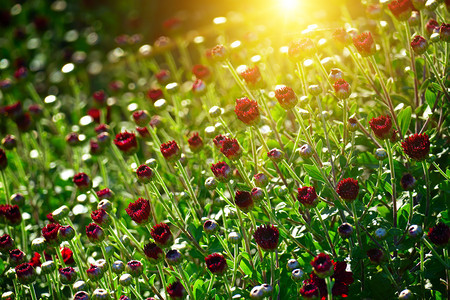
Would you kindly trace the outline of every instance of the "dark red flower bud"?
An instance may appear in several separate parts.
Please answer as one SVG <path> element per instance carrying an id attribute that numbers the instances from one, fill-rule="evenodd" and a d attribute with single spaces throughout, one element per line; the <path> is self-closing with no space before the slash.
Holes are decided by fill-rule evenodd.
<path id="1" fill-rule="evenodd" d="M 227 138 L 227 136 L 220 134 L 221 135 L 217 135 L 213 140 L 213 142 L 216 148 L 220 150 L 222 146 L 222 142 L 226 140 Z"/>
<path id="2" fill-rule="evenodd" d="M 439 32 L 440 28 L 439 24 L 436 20 L 432 19 L 431 19 L 426 23 L 425 27 L 428 34 L 430 36 L 434 33 L 435 33 Z"/>
<path id="3" fill-rule="evenodd" d="M 319 297 L 319 288 L 313 283 L 309 280 L 305 280 L 301 289 L 300 288 L 300 293 L 304 300 L 305 299 L 318 299 Z"/>
<path id="4" fill-rule="evenodd" d="M 185 295 L 185 289 L 183 285 L 178 281 L 177 281 L 168 285 L 166 289 L 167 293 L 171 299 L 183 299 Z"/>
<path id="5" fill-rule="evenodd" d="M 251 190 L 251 195 L 254 202 L 258 202 L 263 199 L 265 195 L 264 194 L 264 190 L 258 187 L 256 187 Z"/>
<path id="6" fill-rule="evenodd" d="M 381 116 L 376 118 L 372 118 L 369 122 L 371 128 L 375 135 L 380 139 L 387 139 L 391 137 L 392 135 L 392 122 L 390 116 L 386 115 L 387 116 Z"/>
<path id="7" fill-rule="evenodd" d="M 76 281 L 77 277 L 77 274 L 73 267 L 66 267 L 65 268 L 61 268 L 58 270 L 59 274 L 59 278 L 62 284 L 67 285 L 72 284 Z"/>
<path id="8" fill-rule="evenodd" d="M 4 253 L 12 249 L 13 249 L 15 244 L 13 238 L 12 240 L 11 236 L 5 233 L 5 234 L 0 237 L 0 252 Z"/>
<path id="9" fill-rule="evenodd" d="M 324 253 L 319 253 L 310 263 L 313 268 L 314 273 L 320 278 L 324 278 L 329 277 L 333 274 L 334 270 L 334 266 L 333 262 L 330 257 L 326 254 Z"/>
<path id="10" fill-rule="evenodd" d="M 192 91 L 194 95 L 198 96 L 202 96 L 206 93 L 207 89 L 207 87 L 204 81 L 200 80 L 201 79 L 196 79 L 192 86 Z"/>
<path id="11" fill-rule="evenodd" d="M 58 236 L 58 232 L 61 225 L 54 223 L 50 223 L 42 229 L 42 235 L 50 246 L 56 246 L 58 243 L 59 245 Z"/>
<path id="12" fill-rule="evenodd" d="M 164 259 L 164 255 L 165 257 L 163 250 L 155 243 L 151 243 L 151 242 L 145 245 L 143 250 L 146 257 L 152 264 L 156 264 L 160 262 Z"/>
<path id="13" fill-rule="evenodd" d="M 71 146 L 76 146 L 80 145 L 80 142 L 78 133 L 74 132 L 72 132 L 67 135 L 65 139 L 67 143 Z"/>
<path id="14" fill-rule="evenodd" d="M 160 99 L 164 98 L 163 91 L 160 89 L 151 89 L 147 91 L 147 96 L 153 103 Z"/>
<path id="15" fill-rule="evenodd" d="M 125 131 L 116 135 L 115 140 L 114 138 L 114 143 L 123 153 L 127 155 L 131 155 L 137 152 L 138 148 L 138 146 L 135 134 Z"/>
<path id="16" fill-rule="evenodd" d="M 254 205 L 253 199 L 250 192 L 244 191 L 236 191 L 235 196 L 235 201 L 236 206 L 244 212 L 246 213 L 252 210 Z"/>
<path id="17" fill-rule="evenodd" d="M 5 112 L 8 117 L 14 120 L 18 117 L 23 114 L 22 102 L 18 101 L 14 103 L 6 106 L 5 105 L 4 110 Z"/>
<path id="18" fill-rule="evenodd" d="M 210 79 L 211 75 L 209 68 L 203 65 L 194 65 L 192 69 L 192 72 L 196 78 L 206 81 L 207 81 Z"/>
<path id="19" fill-rule="evenodd" d="M 8 164 L 8 162 L 6 154 L 4 150 L 0 148 L 0 171 L 6 169 L 6 168 Z"/>
<path id="20" fill-rule="evenodd" d="M 146 127 L 149 123 L 151 118 L 148 112 L 144 110 L 138 110 L 133 113 L 133 119 L 137 126 L 142 127 Z"/>
<path id="21" fill-rule="evenodd" d="M 216 45 L 210 50 L 211 56 L 212 59 L 216 61 L 223 61 L 227 58 L 228 54 L 228 52 L 224 45 Z"/>
<path id="22" fill-rule="evenodd" d="M 271 149 L 267 154 L 267 155 L 271 160 L 275 162 L 279 162 L 282 161 L 284 155 L 282 151 L 278 149 L 274 148 L 275 149 Z"/>
<path id="23" fill-rule="evenodd" d="M 22 216 L 19 208 L 18 205 L 7 205 L 3 206 L 2 211 L 1 213 L 6 220 L 7 224 L 11 226 L 16 226 L 20 224 L 22 220 Z"/>
<path id="24" fill-rule="evenodd" d="M 263 173 L 258 173 L 253 176 L 254 181 L 256 186 L 261 188 L 266 187 L 268 183 L 268 179 L 266 175 Z"/>
<path id="25" fill-rule="evenodd" d="M 99 209 L 95 211 L 94 210 L 91 214 L 91 217 L 95 223 L 101 226 L 108 226 L 111 222 L 111 218 L 107 212 L 103 209 Z"/>
<path id="26" fill-rule="evenodd" d="M 28 70 L 24 67 L 22 66 L 15 70 L 14 75 L 14 77 L 18 80 L 26 78 L 28 74 Z"/>
<path id="27" fill-rule="evenodd" d="M 336 191 L 343 200 L 350 202 L 354 201 L 357 197 L 359 192 L 359 188 L 358 181 L 352 178 L 347 178 L 342 180 L 337 184 Z"/>
<path id="28" fill-rule="evenodd" d="M 429 240 L 434 244 L 437 246 L 445 246 L 449 243 L 450 237 L 450 227 L 445 224 L 441 222 L 429 229 L 428 236 Z"/>
<path id="29" fill-rule="evenodd" d="M 61 255 L 65 264 L 67 265 L 71 265 L 75 263 L 72 250 L 70 248 L 66 247 L 61 247 L 60 249 Z"/>
<path id="30" fill-rule="evenodd" d="M 257 102 L 246 97 L 235 100 L 236 101 L 235 110 L 234 110 L 239 120 L 248 125 L 254 125 L 258 123 L 260 119 L 260 115 Z"/>
<path id="31" fill-rule="evenodd" d="M 447 43 L 450 43 L 450 24 L 448 23 L 442 23 L 439 30 L 440 37 L 441 41 L 443 41 Z"/>
<path id="32" fill-rule="evenodd" d="M 58 237 L 63 241 L 68 241 L 74 238 L 75 234 L 75 230 L 69 225 L 65 226 L 60 226 L 58 230 Z"/>
<path id="33" fill-rule="evenodd" d="M 375 42 L 374 41 L 371 32 L 364 32 L 360 34 L 353 38 L 353 43 L 358 52 L 364 57 L 370 56 L 375 54 L 376 50 Z"/>
<path id="34" fill-rule="evenodd" d="M 338 228 L 338 232 L 341 237 L 345 239 L 350 237 L 352 235 L 353 231 L 353 226 L 351 224 L 347 223 L 342 223 Z"/>
<path id="35" fill-rule="evenodd" d="M 295 93 L 292 88 L 284 86 L 281 87 L 276 89 L 275 92 L 275 96 L 281 107 L 285 109 L 285 110 L 289 110 L 293 108 L 297 105 L 298 101 L 298 99 Z"/>
<path id="36" fill-rule="evenodd" d="M 33 104 L 29 106 L 28 110 L 30 114 L 33 118 L 35 120 L 39 120 L 43 115 L 43 108 L 38 104 Z"/>
<path id="37" fill-rule="evenodd" d="M 102 268 L 98 267 L 97 265 L 91 264 L 89 269 L 86 270 L 87 275 L 90 280 L 94 282 L 96 282 L 100 280 L 103 276 L 104 273 Z"/>
<path id="38" fill-rule="evenodd" d="M 173 242 L 173 238 L 172 234 L 168 225 L 164 223 L 160 223 L 153 226 L 150 233 L 156 244 L 161 247 L 166 247 L 171 246 Z"/>
<path id="39" fill-rule="evenodd" d="M 382 250 L 381 250 L 377 248 L 374 248 L 370 249 L 366 252 L 369 259 L 372 263 L 377 265 L 381 263 L 384 260 L 385 256 Z"/>
<path id="40" fill-rule="evenodd" d="M 395 17 L 400 21 L 407 21 L 411 15 L 413 8 L 413 6 L 410 0 L 392 0 L 388 5 L 389 10 L 390 10 Z"/>
<path id="41" fill-rule="evenodd" d="M 136 260 L 132 260 L 132 261 L 127 262 L 126 268 L 128 273 L 132 275 L 132 276 L 136 278 L 140 276 L 143 272 L 143 266 L 141 262 Z"/>
<path id="42" fill-rule="evenodd" d="M 84 291 L 79 291 L 75 293 L 73 300 L 89 300 L 90 298 L 88 293 Z"/>
<path id="43" fill-rule="evenodd" d="M 91 189 L 92 185 L 91 181 L 88 175 L 84 173 L 78 173 L 73 177 L 73 181 L 74 183 L 80 191 L 87 191 Z"/>
<path id="44" fill-rule="evenodd" d="M 108 133 L 110 128 L 109 129 L 109 125 L 105 124 L 100 124 L 95 127 L 95 132 L 98 134 L 104 133 Z"/>
<path id="45" fill-rule="evenodd" d="M 31 264 L 29 263 L 23 263 L 15 267 L 16 276 L 18 281 L 22 284 L 30 284 L 34 282 L 36 278 L 36 274 L 35 270 Z"/>
<path id="46" fill-rule="evenodd" d="M 20 132 L 27 132 L 31 127 L 32 122 L 31 121 L 31 117 L 29 113 L 27 112 L 17 117 L 14 121 L 16 124 Z"/>
<path id="47" fill-rule="evenodd" d="M 350 96 L 351 92 L 350 84 L 346 81 L 343 79 L 338 79 L 333 85 L 334 90 L 336 95 L 339 99 L 346 99 Z"/>
<path id="48" fill-rule="evenodd" d="M 271 225 L 262 225 L 258 227 L 253 235 L 257 244 L 264 250 L 267 251 L 273 251 L 278 247 L 279 239 L 279 231 L 275 226 Z"/>
<path id="49" fill-rule="evenodd" d="M 153 170 L 148 166 L 144 164 L 140 166 L 139 166 L 137 170 L 136 169 L 136 174 L 139 181 L 140 182 L 144 184 L 149 183 L 152 179 L 154 175 Z"/>
<path id="50" fill-rule="evenodd" d="M 90 224 L 86 226 L 86 234 L 90 242 L 95 244 L 98 243 L 102 242 L 104 240 L 105 236 L 103 229 L 98 225 L 95 223 L 90 223 Z"/>
<path id="51" fill-rule="evenodd" d="M 20 264 L 25 262 L 26 258 L 25 253 L 19 249 L 15 249 L 10 251 L 9 252 L 9 263 L 14 267 Z"/>
<path id="52" fill-rule="evenodd" d="M 38 252 L 34 252 L 34 254 L 32 258 L 31 258 L 29 262 L 34 268 L 42 266 L 41 265 L 41 256 Z"/>
<path id="53" fill-rule="evenodd" d="M 203 147 L 203 141 L 198 132 L 195 132 L 188 140 L 189 148 L 190 146 L 191 151 L 195 153 L 200 151 Z"/>
<path id="54" fill-rule="evenodd" d="M 256 65 L 252 68 L 246 67 L 245 69 L 240 72 L 239 73 L 239 74 L 250 87 L 256 87 L 261 80 L 261 74 L 259 69 Z"/>
<path id="55" fill-rule="evenodd" d="M 237 139 L 235 139 L 225 138 L 221 143 L 221 147 L 220 151 L 229 159 L 231 160 L 235 160 L 239 159 L 242 154 L 242 151 L 238 143 Z"/>
<path id="56" fill-rule="evenodd" d="M 142 198 L 138 198 L 135 202 L 131 202 L 126 210 L 127 214 L 130 216 L 133 221 L 139 224 L 143 224 L 148 223 L 150 214 L 150 205 L 149 200 Z"/>
<path id="57" fill-rule="evenodd" d="M 90 149 L 89 153 L 92 155 L 98 155 L 104 152 L 104 148 L 96 141 L 91 139 L 90 142 Z"/>
<path id="58" fill-rule="evenodd" d="M 163 69 L 156 73 L 155 75 L 158 82 L 159 83 L 163 85 L 167 84 L 170 80 L 171 79 L 171 75 L 169 71 L 164 69 Z"/>
<path id="59" fill-rule="evenodd" d="M 213 164 L 211 165 L 211 169 L 214 175 L 218 181 L 227 183 L 230 180 L 232 175 L 232 171 L 229 165 L 225 162 L 217 162 L 219 163 Z"/>
<path id="60" fill-rule="evenodd" d="M 214 253 L 205 257 L 205 261 L 208 269 L 215 275 L 222 275 L 226 272 L 227 268 L 227 265 L 226 260 L 222 254 L 218 253 Z"/>
<path id="61" fill-rule="evenodd" d="M 219 224 L 214 220 L 208 220 L 204 222 L 203 227 L 204 231 L 208 234 L 215 234 L 219 229 Z"/>
<path id="62" fill-rule="evenodd" d="M 343 28 L 338 28 L 332 33 L 333 40 L 342 46 L 346 47 L 352 44 L 352 38 L 348 32 Z"/>
<path id="63" fill-rule="evenodd" d="M 106 98 L 107 100 L 106 93 L 102 90 L 97 90 L 99 91 L 95 91 L 92 96 L 95 102 L 98 106 L 102 107 L 106 105 Z"/>
<path id="64" fill-rule="evenodd" d="M 415 134 L 405 139 L 402 143 L 402 147 L 406 155 L 407 155 L 412 159 L 417 161 L 421 161 L 427 158 L 430 151 L 430 143 L 429 138 L 427 134 Z"/>
<path id="65" fill-rule="evenodd" d="M 105 199 L 110 200 L 114 197 L 114 193 L 109 188 L 105 188 L 105 189 L 100 190 L 96 192 L 96 193 L 98 197 L 100 201 L 101 200 Z"/>
<path id="66" fill-rule="evenodd" d="M 428 47 L 428 43 L 427 40 L 422 37 L 418 35 L 416 35 L 411 42 L 411 47 L 413 50 L 417 55 L 421 55 L 425 53 L 426 52 Z"/>
<path id="67" fill-rule="evenodd" d="M 416 181 L 412 174 L 408 173 L 407 173 L 403 175 L 400 181 L 400 184 L 404 190 L 411 190 L 414 188 Z"/>
<path id="68" fill-rule="evenodd" d="M 315 44 L 312 40 L 308 38 L 303 38 L 305 39 L 301 39 L 294 41 L 292 41 L 289 46 L 288 53 L 289 57 L 294 61 L 301 61 L 307 58 L 309 58 L 313 56 L 317 51 Z"/>
<path id="69" fill-rule="evenodd" d="M 167 161 L 172 162 L 180 159 L 181 157 L 181 151 L 176 142 L 174 140 L 165 143 L 160 146 L 160 150 L 162 154 Z"/>
<path id="70" fill-rule="evenodd" d="M 13 135 L 7 134 L 2 140 L 2 144 L 5 149 L 10 150 L 11 150 L 17 147 L 17 141 L 15 136 Z M 4 151 L 2 155 L 1 153 L 4 150 L 0 149 L 0 165 L 1 165 L 2 156 L 4 153 Z"/>
<path id="71" fill-rule="evenodd" d="M 298 188 L 297 200 L 301 203 L 307 208 L 312 208 L 316 207 L 319 201 L 314 187 L 301 187 L 303 188 Z"/>

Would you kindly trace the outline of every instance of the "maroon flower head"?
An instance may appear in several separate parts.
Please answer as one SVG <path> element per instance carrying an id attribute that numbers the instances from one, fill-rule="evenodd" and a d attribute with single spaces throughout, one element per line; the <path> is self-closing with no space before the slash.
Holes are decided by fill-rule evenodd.
<path id="1" fill-rule="evenodd" d="M 150 205 L 149 200 L 142 198 L 138 198 L 135 202 L 131 202 L 126 209 L 127 214 L 130 216 L 133 221 L 139 224 L 143 224 L 148 223 L 149 219 L 150 211 Z"/>
<path id="2" fill-rule="evenodd" d="M 208 269 L 215 275 L 222 275 L 226 272 L 227 268 L 227 264 L 226 260 L 222 254 L 218 253 L 213 253 L 204 258 Z"/>
<path id="3" fill-rule="evenodd" d="M 86 270 L 87 275 L 90 280 L 94 282 L 96 282 L 100 280 L 103 276 L 103 271 L 99 266 L 92 264 L 91 264 L 89 269 Z"/>
<path id="4" fill-rule="evenodd" d="M 47 220 L 51 222 L 52 223 L 56 223 L 56 221 L 53 216 L 53 213 L 48 213 L 46 216 Z"/>
<path id="5" fill-rule="evenodd" d="M 105 188 L 105 189 L 100 190 L 96 192 L 98 198 L 101 200 L 105 199 L 110 200 L 114 197 L 114 193 L 109 188 Z"/>
<path id="6" fill-rule="evenodd" d="M 103 153 L 104 149 L 97 141 L 91 139 L 90 142 L 90 149 L 89 153 L 92 155 L 98 155 L 102 153 Z"/>
<path id="7" fill-rule="evenodd" d="M 178 281 L 177 281 L 168 285 L 166 289 L 167 293 L 171 299 L 183 299 L 185 294 L 185 289 L 183 285 Z"/>
<path id="8" fill-rule="evenodd" d="M 13 120 L 23 114 L 23 110 L 22 103 L 19 101 L 18 101 L 14 103 L 6 106 L 4 107 L 4 111 L 8 117 L 12 119 Z"/>
<path id="9" fill-rule="evenodd" d="M 192 72 L 197 79 L 202 79 L 200 80 L 208 81 L 209 78 L 210 80 L 211 74 L 209 68 L 203 65 L 201 65 L 197 64 L 199 65 L 194 65 L 192 69 Z"/>
<path id="10" fill-rule="evenodd" d="M 271 160 L 275 162 L 279 162 L 282 161 L 284 155 L 282 151 L 278 149 L 274 148 L 275 149 L 271 149 L 267 154 L 267 155 Z"/>
<path id="11" fill-rule="evenodd" d="M 258 123 L 260 119 L 260 115 L 257 102 L 246 97 L 243 98 L 237 99 L 236 98 L 235 113 L 239 120 L 248 125 L 254 125 Z"/>
<path id="12" fill-rule="evenodd" d="M 412 174 L 408 173 L 407 173 L 403 175 L 400 181 L 400 183 L 401 187 L 405 190 L 411 190 L 414 188 L 416 181 Z"/>
<path id="13" fill-rule="evenodd" d="M 195 132 L 188 140 L 189 147 L 191 150 L 191 151 L 195 153 L 200 151 L 203 147 L 203 141 L 198 132 Z"/>
<path id="14" fill-rule="evenodd" d="M 41 265 L 41 256 L 38 252 L 34 252 L 34 254 L 32 258 L 31 258 L 29 262 L 34 268 L 42 266 Z"/>
<path id="15" fill-rule="evenodd" d="M 3 217 L 5 218 L 8 225 L 12 226 L 16 226 L 20 224 L 22 220 L 22 216 L 18 205 L 5 205 L 2 210 Z"/>
<path id="16" fill-rule="evenodd" d="M 151 135 L 147 128 L 148 127 L 136 127 L 136 130 L 141 138 L 145 140 L 151 140 Z"/>
<path id="17" fill-rule="evenodd" d="M 348 46 L 352 44 L 352 38 L 348 32 L 343 28 L 339 28 L 335 30 L 332 35 L 334 41 L 343 46 Z"/>
<path id="18" fill-rule="evenodd" d="M 430 143 L 429 138 L 427 134 L 415 134 L 405 139 L 402 143 L 402 147 L 406 155 L 407 155 L 412 159 L 417 161 L 421 161 L 427 158 L 430 151 Z"/>
<path id="19" fill-rule="evenodd" d="M 170 80 L 171 79 L 171 75 L 169 71 L 165 69 L 163 69 L 156 73 L 155 76 L 159 84 L 163 85 L 167 84 Z"/>
<path id="20" fill-rule="evenodd" d="M 153 103 L 160 99 L 164 98 L 164 95 L 162 90 L 160 89 L 151 89 L 147 91 L 147 96 Z"/>
<path id="21" fill-rule="evenodd" d="M 104 133 L 108 133 L 109 131 L 109 125 L 105 124 L 100 124 L 95 127 L 95 132 L 98 134 Z"/>
<path id="22" fill-rule="evenodd" d="M 105 236 L 103 229 L 98 225 L 95 223 L 90 223 L 90 224 L 86 226 L 86 234 L 90 242 L 94 243 L 94 244 L 102 242 L 104 240 Z"/>
<path id="23" fill-rule="evenodd" d="M 153 226 L 150 233 L 156 244 L 161 247 L 166 247 L 171 246 L 173 242 L 173 238 L 172 234 L 168 225 L 164 223 L 160 223 Z"/>
<path id="24" fill-rule="evenodd" d="M 382 250 L 381 250 L 377 248 L 368 249 L 366 253 L 369 259 L 372 263 L 377 265 L 381 263 L 384 260 L 385 256 Z"/>
<path id="25" fill-rule="evenodd" d="M 312 56 L 316 53 L 317 50 L 315 45 L 313 41 L 312 40 L 308 38 L 303 38 L 305 39 L 301 39 L 294 41 L 291 42 L 288 49 L 288 54 L 290 58 L 294 61 L 301 61 Z"/>
<path id="26" fill-rule="evenodd" d="M 275 96 L 281 107 L 285 109 L 285 110 L 289 110 L 293 108 L 297 105 L 298 101 L 298 99 L 295 93 L 292 88 L 284 86 L 283 87 L 277 88 L 275 91 Z"/>
<path id="27" fill-rule="evenodd" d="M 244 212 L 246 212 L 246 213 L 252 210 L 254 205 L 253 199 L 250 192 L 244 191 L 236 191 L 235 196 L 235 201 L 236 206 Z"/>
<path id="28" fill-rule="evenodd" d="M 61 255 L 65 264 L 68 265 L 72 265 L 75 263 L 72 250 L 70 248 L 66 247 L 61 247 L 60 249 Z"/>
<path id="29" fill-rule="evenodd" d="M 107 212 L 103 209 L 99 209 L 97 210 L 96 210 L 91 213 L 91 217 L 95 223 L 101 226 L 108 226 L 111 222 L 111 218 Z"/>
<path id="30" fill-rule="evenodd" d="M 36 278 L 36 274 L 35 270 L 31 264 L 29 263 L 23 263 L 15 267 L 16 276 L 18 280 L 21 284 L 30 284 L 34 282 Z"/>
<path id="31" fill-rule="evenodd" d="M 450 237 L 450 227 L 445 224 L 441 222 L 429 229 L 428 236 L 429 240 L 433 243 L 438 246 L 445 246 L 449 243 Z"/>
<path id="32" fill-rule="evenodd" d="M 216 148 L 220 150 L 222 146 L 222 142 L 227 138 L 227 136 L 220 134 L 221 135 L 217 135 L 213 140 L 213 142 Z"/>
<path id="33" fill-rule="evenodd" d="M 106 105 L 106 98 L 107 100 L 106 93 L 102 90 L 97 90 L 99 91 L 95 91 L 92 96 L 95 102 L 98 106 L 102 107 Z"/>
<path id="34" fill-rule="evenodd" d="M 27 132 L 31 127 L 32 122 L 31 120 L 31 116 L 29 112 L 27 112 L 19 116 L 14 120 L 20 132 Z"/>
<path id="35" fill-rule="evenodd" d="M 68 134 L 67 135 L 65 138 L 66 142 L 71 146 L 75 146 L 80 145 L 80 143 L 79 134 L 75 132 L 72 132 Z"/>
<path id="36" fill-rule="evenodd" d="M 359 188 L 358 181 L 352 178 L 348 178 L 341 180 L 338 184 L 335 191 L 338 193 L 340 197 L 346 201 L 350 202 L 354 201 L 357 197 L 359 192 Z"/>
<path id="37" fill-rule="evenodd" d="M 79 189 L 82 191 L 87 191 L 91 189 L 92 185 L 91 181 L 88 175 L 84 173 L 78 173 L 73 177 L 73 181 L 74 183 L 77 187 Z"/>
<path id="38" fill-rule="evenodd" d="M 15 244 L 13 238 L 12 240 L 11 236 L 5 233 L 0 238 L 0 252 L 2 252 L 4 253 L 12 249 L 13 249 Z"/>
<path id="39" fill-rule="evenodd" d="M 73 300 L 89 300 L 90 298 L 89 294 L 87 292 L 83 291 L 79 291 L 77 292 L 76 292 L 73 298 Z"/>
<path id="40" fill-rule="evenodd" d="M 178 160 L 181 158 L 181 151 L 176 142 L 174 140 L 162 144 L 160 147 L 160 150 L 165 159 L 170 162 Z"/>
<path id="41" fill-rule="evenodd" d="M 417 35 L 416 35 L 411 42 L 411 47 L 415 53 L 416 55 L 420 55 L 424 54 L 427 50 L 428 46 L 428 43 L 426 39 L 421 36 Z"/>
<path id="42" fill-rule="evenodd" d="M 162 261 L 163 260 L 165 255 L 164 254 L 163 250 L 155 243 L 149 242 L 151 243 L 149 243 L 145 245 L 143 250 L 146 257 L 151 263 L 156 264 Z"/>
<path id="43" fill-rule="evenodd" d="M 392 0 L 388 5 L 389 10 L 390 10 L 395 17 L 400 21 L 407 21 L 411 15 L 413 8 L 413 6 L 410 0 Z"/>
<path id="44" fill-rule="evenodd" d="M 136 278 L 140 276 L 143 272 L 143 266 L 141 262 L 136 260 L 132 260 L 128 262 L 127 261 L 126 269 L 129 274 Z"/>
<path id="45" fill-rule="evenodd" d="M 26 68 L 22 66 L 18 68 L 17 68 L 14 73 L 14 77 L 18 80 L 26 78 L 28 74 L 28 72 L 27 68 Z"/>
<path id="46" fill-rule="evenodd" d="M 144 110 L 138 110 L 134 112 L 132 114 L 135 124 L 140 127 L 146 127 L 149 123 L 151 118 L 148 112 Z"/>
<path id="47" fill-rule="evenodd" d="M 13 135 L 8 134 L 2 139 L 2 143 L 3 147 L 7 150 L 11 150 L 17 147 L 17 140 L 15 136 Z M 2 156 L 6 154 L 5 153 L 3 149 L 0 149 L 0 170 L 1 168 L 1 162 L 6 158 Z"/>
<path id="48" fill-rule="evenodd" d="M 138 151 L 138 146 L 135 134 L 125 131 L 124 132 L 118 133 L 114 139 L 114 143 L 123 153 L 127 155 L 131 155 Z"/>
<path id="49" fill-rule="evenodd" d="M 56 246 L 58 243 L 59 245 L 58 236 L 58 232 L 61 225 L 54 223 L 50 223 L 42 229 L 42 235 L 45 239 L 48 244 L 54 246 Z"/>
<path id="50" fill-rule="evenodd" d="M 376 118 L 372 118 L 369 122 L 371 128 L 374 133 L 378 138 L 383 140 L 386 139 L 390 138 L 392 135 L 392 122 L 390 116 L 386 115 L 387 116 L 381 116 Z"/>
<path id="51" fill-rule="evenodd" d="M 297 200 L 301 203 L 307 208 L 313 208 L 317 206 L 319 200 L 316 193 L 315 188 L 311 186 L 312 187 L 306 187 L 298 188 Z"/>
<path id="52" fill-rule="evenodd" d="M 25 262 L 26 258 L 26 256 L 24 252 L 19 249 L 15 249 L 10 251 L 9 252 L 9 262 L 13 267 Z"/>
<path id="53" fill-rule="evenodd" d="M 242 154 L 242 151 L 238 143 L 237 139 L 235 139 L 225 138 L 221 143 L 221 147 L 220 151 L 229 159 L 231 160 L 235 160 L 239 159 Z"/>
<path id="54" fill-rule="evenodd" d="M 143 164 L 137 168 L 136 173 L 137 177 L 139 181 L 140 182 L 144 184 L 149 183 L 152 179 L 154 175 L 153 170 L 148 166 L 144 164 Z"/>
<path id="55" fill-rule="evenodd" d="M 300 293 L 304 300 L 305 299 L 317 299 L 319 296 L 319 290 L 317 286 L 309 280 L 305 280 L 301 289 L 300 288 Z"/>
<path id="56" fill-rule="evenodd" d="M 440 37 L 441 41 L 443 41 L 447 43 L 450 43 L 450 24 L 448 23 L 442 23 L 439 30 Z"/>
<path id="57" fill-rule="evenodd" d="M 211 165 L 211 169 L 216 179 L 221 182 L 227 182 L 231 179 L 232 175 L 232 171 L 229 165 L 225 162 L 219 162 L 215 164 L 213 164 Z"/>
<path id="58" fill-rule="evenodd" d="M 334 282 L 332 290 L 332 295 L 340 297 L 348 297 L 349 289 L 349 285 L 353 283 L 354 279 L 353 278 L 353 272 L 346 272 L 347 262 L 333 262 L 334 268 L 333 275 L 331 275 L 331 278 Z M 321 300 L 327 298 L 327 285 L 325 279 L 321 278 L 312 272 L 308 281 L 318 287 Z"/>
<path id="59" fill-rule="evenodd" d="M 324 253 L 319 253 L 310 263 L 313 268 L 315 274 L 320 278 L 324 278 L 329 277 L 333 274 L 334 270 L 334 266 L 333 262 L 330 257 L 326 254 Z"/>
<path id="60" fill-rule="evenodd" d="M 374 41 L 371 32 L 364 32 L 360 34 L 353 38 L 353 43 L 358 52 L 364 57 L 370 56 L 375 54 L 376 50 L 375 42 Z"/>
<path id="61" fill-rule="evenodd" d="M 434 19 L 430 19 L 426 24 L 425 27 L 428 34 L 430 36 L 434 33 L 435 33 L 439 32 L 440 28 L 440 26 L 438 22 Z"/>
<path id="62" fill-rule="evenodd" d="M 246 67 L 243 71 L 239 72 L 239 74 L 250 87 L 255 87 L 261 80 L 261 74 L 259 69 L 256 65 L 252 68 Z"/>
<path id="63" fill-rule="evenodd" d="M 61 268 L 58 270 L 61 283 L 65 285 L 73 284 L 76 280 L 77 278 L 77 274 L 73 267 L 66 267 L 65 268 Z"/>
<path id="64" fill-rule="evenodd" d="M 343 79 L 338 79 L 333 85 L 334 90 L 336 95 L 339 99 L 346 99 L 350 96 L 351 92 L 350 84 L 346 81 Z"/>
<path id="65" fill-rule="evenodd" d="M 263 250 L 268 251 L 273 251 L 278 247 L 279 239 L 279 231 L 275 226 L 271 225 L 262 225 L 258 227 L 253 235 L 256 241 L 256 242 Z"/>
<path id="66" fill-rule="evenodd" d="M 8 162 L 6 154 L 4 150 L 2 149 L 0 149 L 0 170 L 2 170 L 6 169 L 6 168 L 8 164 Z"/>
<path id="67" fill-rule="evenodd" d="M 34 120 L 38 120 L 42 118 L 43 114 L 43 108 L 38 104 L 31 104 L 28 108 L 28 110 L 33 119 Z"/>

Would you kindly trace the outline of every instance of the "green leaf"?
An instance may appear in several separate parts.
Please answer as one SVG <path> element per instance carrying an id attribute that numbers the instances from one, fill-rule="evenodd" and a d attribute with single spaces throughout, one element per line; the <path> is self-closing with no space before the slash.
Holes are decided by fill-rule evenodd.
<path id="1" fill-rule="evenodd" d="M 200 279 L 197 279 L 194 284 L 193 289 L 193 291 L 195 299 L 202 299 L 203 293 L 202 288 L 203 290 L 203 287 L 204 281 Z"/>
<path id="2" fill-rule="evenodd" d="M 303 165 L 303 168 L 304 166 L 306 172 L 311 178 L 325 182 L 325 180 L 322 175 L 318 168 L 316 166 L 312 165 Z"/>
<path id="3" fill-rule="evenodd" d="M 426 102 L 430 108 L 430 109 L 434 107 L 435 102 L 437 98 L 435 93 L 434 93 L 429 89 L 427 89 L 425 93 L 425 98 Z"/>
<path id="4" fill-rule="evenodd" d="M 405 108 L 398 114 L 398 119 L 400 128 L 403 136 L 405 135 L 410 125 L 411 120 L 412 108 L 409 106 Z"/>
<path id="5" fill-rule="evenodd" d="M 149 279 L 149 284 L 153 286 L 154 285 L 155 277 L 156 279 L 156 274 L 153 274 Z"/>

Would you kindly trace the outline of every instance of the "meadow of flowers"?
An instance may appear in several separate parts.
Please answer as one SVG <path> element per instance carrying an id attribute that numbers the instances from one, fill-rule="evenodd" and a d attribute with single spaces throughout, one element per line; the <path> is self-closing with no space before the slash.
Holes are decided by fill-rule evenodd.
<path id="1" fill-rule="evenodd" d="M 226 18 L 215 19 L 204 35 L 185 32 L 188 19 L 172 18 L 161 24 L 167 34 L 151 41 L 137 31 L 133 34 L 113 36 L 82 10 L 89 11 L 88 1 L 5 1 L 0 4 L 0 291 L 3 299 L 318 299 L 449 299 L 449 212 L 450 172 L 448 168 L 450 83 L 450 1 L 418 0 L 364 1 L 365 15 L 352 19 L 345 12 L 340 20 L 322 20 L 277 39 L 263 29 L 252 31 L 244 19 L 238 20 L 237 31 Z"/>

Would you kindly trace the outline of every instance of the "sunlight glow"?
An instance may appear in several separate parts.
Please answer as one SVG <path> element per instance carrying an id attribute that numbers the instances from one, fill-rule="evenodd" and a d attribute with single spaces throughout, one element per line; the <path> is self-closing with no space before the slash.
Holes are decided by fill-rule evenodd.
<path id="1" fill-rule="evenodd" d="M 299 4 L 299 0 L 279 0 L 280 5 L 282 9 L 289 10 L 293 10 L 293 9 L 297 8 L 298 4 Z"/>

